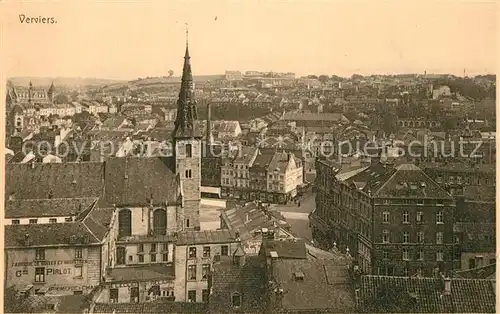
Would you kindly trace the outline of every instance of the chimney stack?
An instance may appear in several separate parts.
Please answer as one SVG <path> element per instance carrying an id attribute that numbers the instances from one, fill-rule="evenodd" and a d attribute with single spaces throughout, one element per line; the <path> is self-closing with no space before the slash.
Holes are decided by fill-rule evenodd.
<path id="1" fill-rule="evenodd" d="M 444 284 L 443 295 L 450 295 L 451 293 L 451 278 L 448 277 L 444 275 L 442 275 L 442 279 Z"/>

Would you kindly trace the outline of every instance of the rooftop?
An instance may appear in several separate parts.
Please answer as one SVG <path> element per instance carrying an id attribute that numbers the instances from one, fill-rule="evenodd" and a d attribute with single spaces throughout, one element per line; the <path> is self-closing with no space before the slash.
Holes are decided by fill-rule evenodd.
<path id="1" fill-rule="evenodd" d="M 185 231 L 177 233 L 177 245 L 186 245 L 207 244 L 230 243 L 237 242 L 229 230 L 207 230 L 205 231 Z"/>
<path id="2" fill-rule="evenodd" d="M 122 313 L 128 313 L 132 314 L 141 313 L 147 314 L 151 313 L 187 313 L 194 314 L 207 312 L 206 308 L 208 304 L 202 303 L 167 302 L 148 302 L 146 303 L 116 303 L 110 304 L 98 303 L 95 305 L 93 313 L 113 313 L 117 314 Z"/>
<path id="3" fill-rule="evenodd" d="M 279 259 L 307 259 L 307 251 L 304 239 L 287 239 L 285 240 L 268 240 L 263 242 L 262 247 L 267 257 L 271 256 L 271 252 L 273 251 L 277 253 Z"/>
<path id="4" fill-rule="evenodd" d="M 360 300 L 365 310 L 369 312 L 382 311 L 390 312 L 439 313 L 495 313 L 495 281 L 491 280 L 459 279 L 451 279 L 451 285 L 450 294 L 444 294 L 443 278 L 435 278 L 400 277 L 384 276 L 376 276 L 368 275 L 361 278 Z"/>
<path id="5" fill-rule="evenodd" d="M 6 200 L 5 205 L 5 218 L 11 218 L 9 219 L 17 218 L 40 217 L 72 216 L 88 209 L 88 208 L 97 201 L 97 198 L 63 198 L 61 199 L 30 199 Z"/>
<path id="6" fill-rule="evenodd" d="M 148 265 L 132 266 L 120 267 L 116 267 L 112 268 L 108 275 L 110 278 L 106 281 L 115 282 L 138 281 L 165 280 L 173 280 L 175 277 L 175 273 L 174 268 L 172 264 L 152 264 Z"/>
<path id="7" fill-rule="evenodd" d="M 316 311 L 333 310 L 337 313 L 351 313 L 355 311 L 355 302 L 349 279 L 347 264 L 334 260 L 309 258 L 307 259 L 284 259 L 278 260 L 276 267 L 277 273 L 277 285 L 284 290 L 282 304 L 284 310 L 297 311 Z"/>

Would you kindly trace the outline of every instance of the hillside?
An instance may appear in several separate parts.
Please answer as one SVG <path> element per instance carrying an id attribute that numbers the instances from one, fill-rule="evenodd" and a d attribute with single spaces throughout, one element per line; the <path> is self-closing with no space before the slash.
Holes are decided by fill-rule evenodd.
<path id="1" fill-rule="evenodd" d="M 65 86 L 69 87 L 84 86 L 101 86 L 103 85 L 124 82 L 124 81 L 110 79 L 98 78 L 93 78 L 71 77 L 58 77 L 54 78 L 46 77 L 12 77 L 8 79 L 15 85 L 20 86 L 28 86 L 30 81 L 32 82 L 34 86 L 49 86 L 53 81 L 56 86 Z"/>

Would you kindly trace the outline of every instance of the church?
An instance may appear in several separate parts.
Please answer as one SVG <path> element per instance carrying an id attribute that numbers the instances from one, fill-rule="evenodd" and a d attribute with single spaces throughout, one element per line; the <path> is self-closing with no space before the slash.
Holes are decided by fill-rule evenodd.
<path id="1" fill-rule="evenodd" d="M 200 231 L 200 202 L 202 135 L 198 123 L 189 51 L 186 45 L 181 86 L 177 103 L 177 115 L 173 132 L 173 157 L 128 157 L 110 158 L 103 162 L 7 164 L 5 195 L 7 212 L 5 232 L 6 276 L 7 287 L 14 287 L 23 291 L 33 290 L 38 294 L 54 295 L 69 294 L 93 294 L 95 303 L 138 303 L 151 301 L 161 298 L 172 301 L 205 302 L 208 297 L 208 273 L 216 256 L 233 254 L 239 246 L 239 237 L 226 230 Z M 46 267 L 43 265 L 59 265 L 59 256 L 67 257 L 62 271 L 57 266 Z"/>

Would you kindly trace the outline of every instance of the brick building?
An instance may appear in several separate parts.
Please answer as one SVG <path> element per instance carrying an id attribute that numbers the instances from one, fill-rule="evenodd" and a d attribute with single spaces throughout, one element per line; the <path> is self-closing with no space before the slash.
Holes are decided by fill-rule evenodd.
<path id="1" fill-rule="evenodd" d="M 453 227 L 455 211 L 455 201 L 449 194 L 419 168 L 409 163 L 396 167 L 380 158 L 369 167 L 342 180 L 335 177 L 337 169 L 331 163 L 317 160 L 318 173 L 317 182 L 316 211 L 312 214 L 313 236 L 320 242 L 330 246 L 334 242 L 342 249 L 348 249 L 356 257 L 362 272 L 387 275 L 405 275 L 420 274 L 431 275 L 437 270 L 445 271 L 453 269 L 458 264 L 457 247 L 453 234 Z"/>

